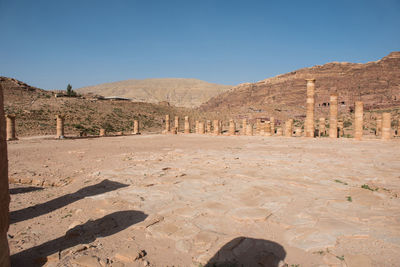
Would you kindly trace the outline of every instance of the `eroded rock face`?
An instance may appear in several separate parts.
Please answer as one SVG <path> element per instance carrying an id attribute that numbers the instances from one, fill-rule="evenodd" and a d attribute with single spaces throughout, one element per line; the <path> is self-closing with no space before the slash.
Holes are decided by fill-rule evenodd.
<path id="1" fill-rule="evenodd" d="M 5 118 L 3 104 L 3 92 L 1 84 L 0 86 L 0 266 L 10 266 L 9 257 L 9 251 L 7 237 L 6 235 L 8 230 L 9 222 L 9 200 L 10 202 L 8 183 L 8 167 L 7 152 L 6 141 L 5 122 Z"/>
<path id="2" fill-rule="evenodd" d="M 302 119 L 306 112 L 305 103 L 306 87 L 303 80 L 312 77 L 316 79 L 315 96 L 315 117 L 328 117 L 330 95 L 334 93 L 338 94 L 339 114 L 347 113 L 354 108 L 355 101 L 363 101 L 365 110 L 382 108 L 386 109 L 400 105 L 400 52 L 394 52 L 380 60 L 364 64 L 340 62 L 334 62 L 298 70 L 254 83 L 247 83 L 236 86 L 231 90 L 218 95 L 202 105 L 201 109 L 207 111 L 227 111 L 231 114 L 243 115 L 253 113 L 259 116 L 273 116 L 284 121 L 289 118 Z"/>

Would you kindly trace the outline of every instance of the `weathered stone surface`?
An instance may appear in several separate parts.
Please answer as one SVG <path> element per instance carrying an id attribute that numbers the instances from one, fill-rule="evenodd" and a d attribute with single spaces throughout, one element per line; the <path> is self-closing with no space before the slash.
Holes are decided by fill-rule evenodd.
<path id="1" fill-rule="evenodd" d="M 146 251 L 143 250 L 137 247 L 131 247 L 123 249 L 122 249 L 117 252 L 113 257 L 119 261 L 129 263 L 133 262 L 139 259 L 144 257 L 146 255 Z"/>
<path id="2" fill-rule="evenodd" d="M 57 125 L 56 128 L 57 132 L 56 134 L 56 138 L 64 138 L 64 124 L 65 116 L 60 114 L 59 114 L 57 115 L 56 116 Z"/>
<path id="3" fill-rule="evenodd" d="M 307 83 L 307 90 L 306 111 L 306 118 L 304 126 L 305 134 L 306 137 L 314 137 L 314 119 L 315 99 L 315 79 L 306 79 Z"/>
<path id="4" fill-rule="evenodd" d="M 354 136 L 356 140 L 361 140 L 363 135 L 363 102 L 359 101 L 358 101 L 356 102 L 355 103 L 355 118 L 354 127 L 355 129 Z"/>
<path id="5" fill-rule="evenodd" d="M 103 267 L 100 262 L 98 257 L 87 255 L 85 255 L 75 259 L 70 260 L 72 261 L 72 262 L 79 265 L 79 266 L 90 267 Z"/>
<path id="6" fill-rule="evenodd" d="M 361 267 L 359 266 L 366 267 L 371 267 L 373 266 L 371 258 L 367 256 L 363 255 L 359 255 L 345 254 L 344 257 L 347 267 Z"/>
<path id="7" fill-rule="evenodd" d="M 237 208 L 239 209 L 235 209 L 230 212 L 229 211 L 229 215 L 233 217 L 234 219 L 242 221 L 249 220 L 257 221 L 266 220 L 271 214 L 272 213 L 267 210 L 262 208 Z"/>

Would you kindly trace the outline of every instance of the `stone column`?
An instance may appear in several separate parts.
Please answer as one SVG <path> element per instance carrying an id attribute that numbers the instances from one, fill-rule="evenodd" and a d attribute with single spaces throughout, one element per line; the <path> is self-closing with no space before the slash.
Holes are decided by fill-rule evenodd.
<path id="1" fill-rule="evenodd" d="M 325 136 L 326 124 L 325 118 L 321 117 L 320 119 L 319 117 L 319 137 Z"/>
<path id="2" fill-rule="evenodd" d="M 174 127 L 176 130 L 176 132 L 179 132 L 179 118 L 180 117 L 176 116 L 174 118 Z"/>
<path id="3" fill-rule="evenodd" d="M 266 122 L 265 125 L 264 135 L 267 136 L 271 136 L 271 126 L 270 122 Z"/>
<path id="4" fill-rule="evenodd" d="M 285 136 L 288 137 L 292 137 L 292 133 L 293 129 L 292 130 L 293 124 L 293 119 L 288 119 L 285 124 Z"/>
<path id="5" fill-rule="evenodd" d="M 391 114 L 387 112 L 386 112 L 382 114 L 382 140 L 388 140 L 392 138 L 391 123 Z"/>
<path id="6" fill-rule="evenodd" d="M 256 135 L 260 135 L 261 129 L 261 119 L 256 119 Z"/>
<path id="7" fill-rule="evenodd" d="M 103 128 L 101 128 L 99 132 L 99 136 L 106 136 L 106 130 Z"/>
<path id="8" fill-rule="evenodd" d="M 361 140 L 363 135 L 363 102 L 359 101 L 355 102 L 355 115 L 354 132 L 354 136 L 356 140 Z"/>
<path id="9" fill-rule="evenodd" d="M 170 115 L 166 115 L 165 120 L 165 132 L 168 133 L 169 133 L 171 129 L 170 126 Z"/>
<path id="10" fill-rule="evenodd" d="M 236 130 L 236 126 L 234 121 L 232 118 L 229 122 L 229 135 L 235 135 Z"/>
<path id="11" fill-rule="evenodd" d="M 381 136 L 382 132 L 382 118 L 381 114 L 379 114 L 377 115 L 376 124 L 376 136 Z"/>
<path id="12" fill-rule="evenodd" d="M 295 130 L 295 136 L 297 137 L 301 137 L 302 135 L 302 131 L 301 127 L 296 127 Z"/>
<path id="13" fill-rule="evenodd" d="M 271 132 L 272 137 L 275 133 L 275 121 L 274 117 L 272 117 L 270 118 Z"/>
<path id="14" fill-rule="evenodd" d="M 246 135 L 249 136 L 253 136 L 253 125 L 251 124 L 246 124 Z"/>
<path id="15" fill-rule="evenodd" d="M 60 115 L 56 115 L 57 125 L 56 130 L 57 130 L 56 134 L 56 138 L 62 138 L 60 139 L 64 138 L 64 123 L 65 117 L 66 116 L 58 114 Z"/>
<path id="16" fill-rule="evenodd" d="M 213 120 L 213 133 L 214 135 L 218 135 L 220 134 L 219 125 L 219 120 Z"/>
<path id="17" fill-rule="evenodd" d="M 8 171 L 7 146 L 6 141 L 6 127 L 4 111 L 3 102 L 3 88 L 0 83 L 0 266 L 10 266 L 9 251 L 7 236 L 7 233 L 9 225 L 9 206 L 10 198 L 9 194 Z"/>
<path id="18" fill-rule="evenodd" d="M 208 120 L 206 122 L 206 131 L 209 135 L 212 131 L 211 122 L 212 121 Z"/>
<path id="19" fill-rule="evenodd" d="M 205 134 L 205 127 L 204 122 L 199 122 L 198 125 L 198 133 L 201 134 Z"/>
<path id="20" fill-rule="evenodd" d="M 6 120 L 6 140 L 14 140 L 18 139 L 16 137 L 15 124 L 15 120 L 16 116 L 12 114 L 9 114 L 5 116 Z"/>
<path id="21" fill-rule="evenodd" d="M 329 125 L 329 137 L 332 138 L 337 138 L 337 130 L 338 110 L 338 95 L 336 94 L 331 94 L 330 99 L 330 106 Z"/>
<path id="22" fill-rule="evenodd" d="M 343 137 L 344 135 L 344 124 L 343 120 L 338 120 L 338 135 L 339 137 Z"/>
<path id="23" fill-rule="evenodd" d="M 140 134 L 139 129 L 139 122 L 138 120 L 134 120 L 133 134 L 138 135 Z"/>
<path id="24" fill-rule="evenodd" d="M 400 118 L 398 121 L 397 132 L 397 136 L 400 136 Z"/>
<path id="25" fill-rule="evenodd" d="M 245 135 L 246 135 L 247 129 L 247 119 L 242 119 L 242 134 Z"/>
<path id="26" fill-rule="evenodd" d="M 221 120 L 219 120 L 219 134 L 222 135 L 223 129 L 223 121 Z"/>
<path id="27" fill-rule="evenodd" d="M 185 134 L 189 134 L 190 132 L 190 128 L 189 117 L 187 116 L 185 116 L 184 128 L 184 132 Z"/>
<path id="28" fill-rule="evenodd" d="M 314 115 L 315 95 L 315 79 L 306 79 L 307 83 L 307 99 L 305 127 L 305 136 L 308 137 L 314 137 Z"/>
<path id="29" fill-rule="evenodd" d="M 283 135 L 283 131 L 281 127 L 278 127 L 277 130 L 276 135 L 278 136 L 282 136 Z"/>
<path id="30" fill-rule="evenodd" d="M 197 119 L 195 122 L 195 133 L 198 134 L 199 132 L 199 122 Z"/>

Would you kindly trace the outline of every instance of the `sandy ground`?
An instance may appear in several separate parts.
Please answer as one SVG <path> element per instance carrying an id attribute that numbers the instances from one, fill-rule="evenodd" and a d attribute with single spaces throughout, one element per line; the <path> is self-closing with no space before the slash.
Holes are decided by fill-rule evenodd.
<path id="1" fill-rule="evenodd" d="M 9 242 L 14 266 L 30 266 L 34 265 L 61 266 L 211 266 L 225 263 L 230 266 L 400 266 L 400 139 L 384 142 L 377 140 L 356 141 L 351 139 L 331 140 L 327 138 L 317 139 L 273 137 L 211 136 L 191 135 L 146 135 L 67 140 L 32 138 L 8 142 L 11 186 L 11 224 L 9 232 Z"/>

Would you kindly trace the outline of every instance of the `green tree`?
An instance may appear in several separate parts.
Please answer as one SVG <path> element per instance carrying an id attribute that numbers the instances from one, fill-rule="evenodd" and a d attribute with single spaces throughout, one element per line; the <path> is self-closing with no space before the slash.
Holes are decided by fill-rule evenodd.
<path id="1" fill-rule="evenodd" d="M 72 89 L 72 87 L 69 83 L 67 86 L 66 93 L 67 91 L 67 96 L 72 97 L 76 96 L 76 91 L 75 93 Z"/>

